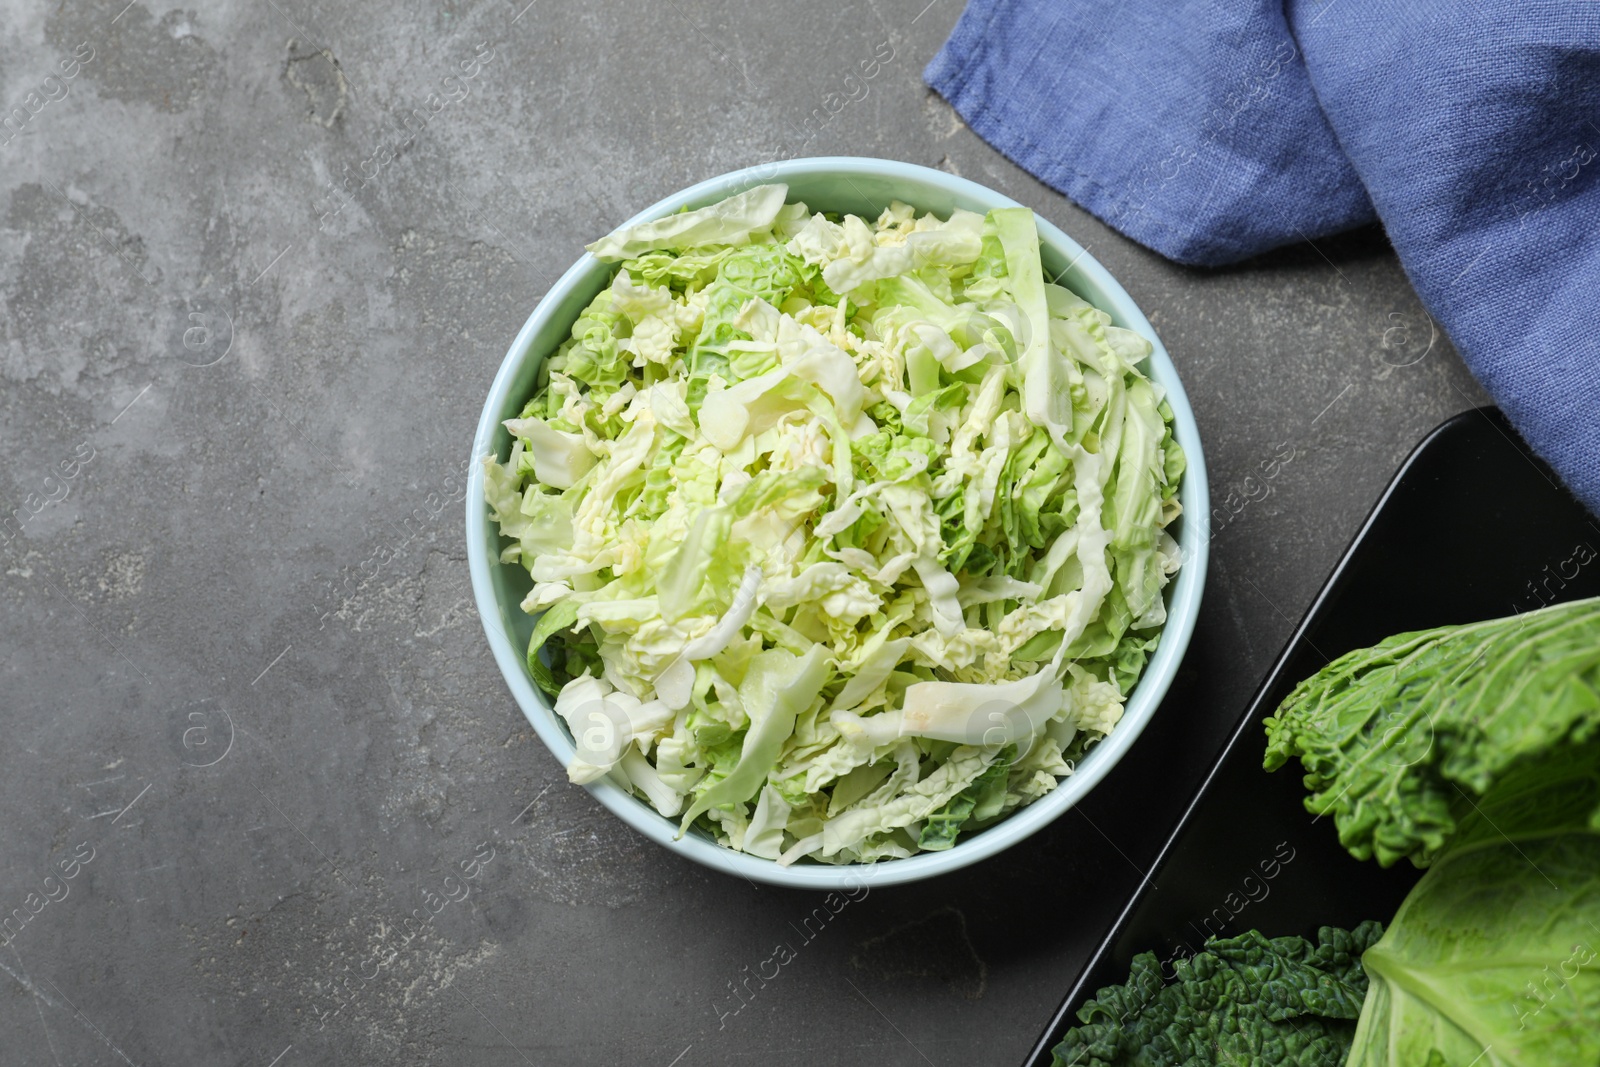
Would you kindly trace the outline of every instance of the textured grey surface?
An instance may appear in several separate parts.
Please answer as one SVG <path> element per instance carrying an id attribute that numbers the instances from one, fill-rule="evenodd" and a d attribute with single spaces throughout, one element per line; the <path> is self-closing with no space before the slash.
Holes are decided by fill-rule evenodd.
<path id="1" fill-rule="evenodd" d="M 0 706 L 5 730 L 0 802 L 0 912 L 39 910 L 0 954 L 0 1063 L 49 1064 L 1004 1064 L 1018 1062 L 1138 876 L 1229 724 L 1401 458 L 1429 428 L 1482 395 L 1428 321 L 1380 234 L 1355 234 L 1210 275 L 1175 268 L 1112 233 L 978 142 L 918 78 L 959 12 L 956 0 L 874 0 L 803 18 L 779 2 L 357 4 L 227 0 L 198 11 L 123 0 L 4 0 L 0 105 L 26 117 L 0 133 L 0 492 L 9 521 L 0 547 Z M 1077 810 L 1017 851 L 932 884 L 871 891 L 806 941 L 796 930 L 819 901 L 703 871 L 643 841 L 572 786 L 523 721 L 491 661 L 469 596 L 459 476 L 481 402 L 506 346 L 550 280 L 592 239 L 649 201 L 702 178 L 779 155 L 874 154 L 947 168 L 1012 195 L 1065 226 L 1122 280 L 1162 333 L 1196 406 L 1219 508 L 1204 617 L 1178 687 L 1128 761 Z M 739 1012 L 733 991 L 783 940 L 798 952 Z M 870 81 L 858 73 L 875 48 L 893 50 Z"/>

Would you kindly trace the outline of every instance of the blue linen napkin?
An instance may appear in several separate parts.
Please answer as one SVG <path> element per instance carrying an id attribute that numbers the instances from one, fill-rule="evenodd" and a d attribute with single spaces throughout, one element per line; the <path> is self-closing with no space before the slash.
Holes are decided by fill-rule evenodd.
<path id="1" fill-rule="evenodd" d="M 1600 513 L 1600 43 L 1600 3 L 1584 0 L 1464 4 L 1442 0 L 1236 0 L 970 0 L 951 37 L 923 74 L 979 135 L 1023 167 L 1131 238 L 1181 263 L 1213 266 L 1380 219 L 1424 304 L 1513 423 L 1593 512 Z"/>

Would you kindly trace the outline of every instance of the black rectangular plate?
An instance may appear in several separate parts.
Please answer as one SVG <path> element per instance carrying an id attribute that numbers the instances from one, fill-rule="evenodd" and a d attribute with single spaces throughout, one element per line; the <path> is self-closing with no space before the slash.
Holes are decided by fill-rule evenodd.
<path id="1" fill-rule="evenodd" d="M 1270 936 L 1314 936 L 1320 925 L 1350 927 L 1368 918 L 1387 922 L 1420 874 L 1405 861 L 1388 870 L 1354 860 L 1339 844 L 1332 820 L 1307 814 L 1298 762 L 1269 775 L 1262 767 L 1266 736 L 1262 724 L 1295 685 L 1341 654 L 1400 632 L 1502 617 L 1553 602 L 1600 595 L 1600 561 L 1577 565 L 1600 550 L 1600 526 L 1492 408 L 1461 413 L 1432 432 L 1408 458 L 1372 512 L 1262 684 L 1200 790 L 1120 917 L 1089 961 L 1026 1061 L 1026 1067 L 1049 1067 L 1052 1049 L 1077 1021 L 1076 1010 L 1102 987 L 1126 982 L 1133 956 L 1151 950 L 1164 962 L 1193 953 L 1209 935 L 1229 936 L 1254 928 Z"/>

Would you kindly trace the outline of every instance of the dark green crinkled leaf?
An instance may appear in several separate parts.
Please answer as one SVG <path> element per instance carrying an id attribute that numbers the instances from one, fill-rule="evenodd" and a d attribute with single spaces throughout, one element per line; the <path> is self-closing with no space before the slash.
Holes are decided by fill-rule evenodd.
<path id="1" fill-rule="evenodd" d="M 1320 928 L 1316 945 L 1300 937 L 1267 938 L 1255 930 L 1234 938 L 1209 940 L 1197 955 L 1173 964 L 1174 980 L 1164 983 L 1158 958 L 1151 952 L 1135 957 L 1128 983 L 1102 989 L 1078 1011 L 1080 1022 L 1054 1050 L 1054 1067 L 1340 1067 L 1349 1048 L 1367 983 L 1359 957 L 1383 932 L 1378 922 L 1366 922 L 1350 931 L 1329 927 Z"/>

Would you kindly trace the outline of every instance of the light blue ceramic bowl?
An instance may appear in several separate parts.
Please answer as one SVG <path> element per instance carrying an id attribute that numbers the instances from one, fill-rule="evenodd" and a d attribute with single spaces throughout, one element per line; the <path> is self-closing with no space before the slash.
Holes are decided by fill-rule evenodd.
<path id="1" fill-rule="evenodd" d="M 1077 803 L 1127 751 L 1145 727 L 1174 678 L 1196 623 L 1208 560 L 1204 517 L 1210 512 L 1205 467 L 1193 414 L 1171 361 L 1144 315 L 1112 276 L 1064 232 L 1040 218 L 1044 270 L 1124 326 L 1154 342 L 1147 373 L 1164 388 L 1176 418 L 1177 437 L 1189 460 L 1180 495 L 1184 512 L 1174 531 L 1186 560 L 1168 590 L 1169 616 L 1158 648 L 1128 700 L 1122 721 L 1053 792 L 947 850 L 868 865 L 833 866 L 803 862 L 790 866 L 728 850 L 696 832 L 675 840 L 677 824 L 605 780 L 586 787 L 601 803 L 646 837 L 697 862 L 756 881 L 826 891 L 909 882 L 966 866 L 1024 840 Z M 628 220 L 632 224 L 708 204 L 755 185 L 787 182 L 790 200 L 802 200 L 812 208 L 876 217 L 892 199 L 944 216 L 957 207 L 979 212 L 1016 205 L 1010 198 L 967 180 L 913 164 L 870 158 L 824 157 L 777 162 L 716 177 L 665 198 Z M 496 661 L 525 716 L 563 767 L 576 752 L 569 732 L 530 678 L 523 659 L 533 623 L 518 607 L 531 582 L 523 567 L 499 563 L 500 538 L 483 501 L 482 468 L 474 461 L 467 497 L 466 532 L 471 577 L 477 607 Z M 531 393 L 538 365 L 564 340 L 578 314 L 607 283 L 611 268 L 586 253 L 548 290 L 513 342 L 488 393 L 473 443 L 473 458 L 492 453 L 504 461 L 511 441 L 501 421 L 516 416 Z"/>

